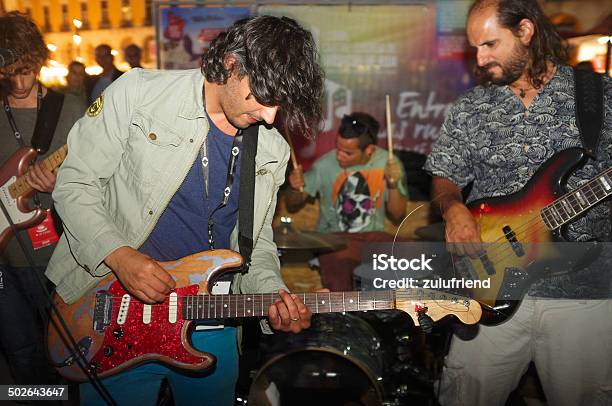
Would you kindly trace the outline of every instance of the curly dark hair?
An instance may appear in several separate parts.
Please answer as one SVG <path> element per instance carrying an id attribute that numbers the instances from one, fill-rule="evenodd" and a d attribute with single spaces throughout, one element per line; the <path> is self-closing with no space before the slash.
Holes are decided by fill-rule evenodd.
<path id="1" fill-rule="evenodd" d="M 1 69 L 0 73 L 6 74 L 10 74 L 14 72 L 16 68 L 25 69 L 33 69 L 41 67 L 46 61 L 49 55 L 49 51 L 44 41 L 41 33 L 34 22 L 27 16 L 18 12 L 10 12 L 0 18 L 0 47 L 13 51 L 18 62 Z"/>
<path id="2" fill-rule="evenodd" d="M 543 79 L 548 69 L 547 62 L 550 61 L 556 64 L 568 62 L 568 48 L 566 43 L 560 36 L 544 13 L 536 0 L 477 0 L 471 5 L 468 15 L 492 6 L 496 7 L 498 21 L 501 26 L 512 31 L 515 36 L 519 36 L 520 22 L 524 19 L 528 19 L 534 24 L 535 32 L 528 47 L 530 56 L 530 60 L 527 66 L 527 73 L 531 85 L 535 88 L 540 88 L 543 84 Z"/>
<path id="3" fill-rule="evenodd" d="M 260 104 L 268 106 L 279 106 L 286 130 L 292 133 L 300 133 L 311 139 L 318 133 L 322 117 L 322 99 L 324 75 L 319 63 L 318 54 L 314 40 L 310 32 L 304 29 L 294 20 L 287 17 L 259 16 L 238 21 L 226 31 L 213 40 L 208 51 L 203 57 L 202 72 L 210 83 L 225 84 L 234 68 L 239 78 L 248 77 L 251 93 Z M 224 62 L 227 56 L 235 57 L 236 62 L 231 69 L 226 69 Z"/>

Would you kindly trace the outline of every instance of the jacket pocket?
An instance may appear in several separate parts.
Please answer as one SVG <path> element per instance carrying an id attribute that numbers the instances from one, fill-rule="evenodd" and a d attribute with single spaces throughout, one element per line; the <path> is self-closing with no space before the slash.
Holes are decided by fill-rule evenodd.
<path id="1" fill-rule="evenodd" d="M 143 136 L 146 141 L 153 146 L 164 147 L 172 146 L 177 147 L 182 143 L 183 137 L 176 133 L 168 126 L 159 120 L 152 118 L 141 112 L 136 111 L 132 119 L 132 128 L 137 135 Z"/>
<path id="2" fill-rule="evenodd" d="M 126 177 L 134 177 L 139 181 L 150 184 L 160 182 L 164 175 L 172 172 L 174 153 L 178 151 L 184 139 L 159 120 L 149 117 L 142 113 L 136 112 L 133 116 L 125 149 L 122 159 L 122 163 L 126 171 Z"/>

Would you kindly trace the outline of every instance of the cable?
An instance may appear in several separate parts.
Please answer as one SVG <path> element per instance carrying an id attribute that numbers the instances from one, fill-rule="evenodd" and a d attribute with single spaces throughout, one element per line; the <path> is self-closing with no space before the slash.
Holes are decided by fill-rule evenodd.
<path id="1" fill-rule="evenodd" d="M 116 403 L 106 388 L 94 372 L 87 367 L 87 361 L 77 345 L 75 340 L 52 300 L 51 292 L 47 289 L 46 282 L 37 271 L 35 272 L 37 281 L 42 292 L 46 293 L 45 298 L 49 307 L 50 311 L 54 312 L 61 325 L 64 335 L 61 330 L 57 330 L 64 341 L 66 337 L 69 342 L 68 349 L 70 349 L 77 355 L 76 359 L 77 363 L 102 398 L 108 405 L 115 406 Z M 30 267 L 33 270 L 37 268 L 34 261 L 23 240 L 16 226 L 13 222 L 3 201 L 0 198 L 0 207 L 11 228 L 12 231 Z M 44 308 L 36 304 L 37 309 L 43 321 L 49 317 L 49 324 L 51 324 L 51 320 L 50 316 Z M 59 327 L 54 325 L 56 329 Z"/>

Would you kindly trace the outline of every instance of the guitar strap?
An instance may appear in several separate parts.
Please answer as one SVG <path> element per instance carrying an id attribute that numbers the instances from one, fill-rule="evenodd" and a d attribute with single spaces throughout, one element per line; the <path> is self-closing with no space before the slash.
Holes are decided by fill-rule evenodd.
<path id="1" fill-rule="evenodd" d="M 604 93 L 602 76 L 594 72 L 584 70 L 574 69 L 575 94 L 576 122 L 580 132 L 583 146 L 589 156 L 596 161 L 597 158 L 597 149 L 603 125 Z"/>
<path id="2" fill-rule="evenodd" d="M 253 249 L 253 224 L 254 210 L 255 188 L 255 158 L 257 151 L 259 125 L 253 125 L 243 131 L 240 183 L 238 219 L 238 240 L 240 253 L 243 257 L 245 262 L 242 271 L 243 274 L 248 272 L 251 261 L 251 256 Z"/>
<path id="3" fill-rule="evenodd" d="M 63 105 L 64 95 L 51 89 L 47 89 L 47 94 L 42 100 L 40 111 L 38 113 L 34 131 L 31 142 L 32 147 L 37 150 L 39 155 L 43 155 L 48 151 L 55 132 Z"/>
<path id="4" fill-rule="evenodd" d="M 588 156 L 594 160 L 597 160 L 597 149 L 601 132 L 603 127 L 604 103 L 604 96 L 603 79 L 602 75 L 586 70 L 574 69 L 576 121 L 581 137 L 583 146 Z M 611 225 L 610 236 L 612 239 L 612 201 L 608 204 L 610 224 Z"/>

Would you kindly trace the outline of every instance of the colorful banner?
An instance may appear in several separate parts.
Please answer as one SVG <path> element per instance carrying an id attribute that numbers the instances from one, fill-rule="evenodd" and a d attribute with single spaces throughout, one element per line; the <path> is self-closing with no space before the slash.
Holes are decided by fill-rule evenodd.
<path id="1" fill-rule="evenodd" d="M 335 136 L 343 115 L 358 111 L 370 113 L 381 122 L 380 145 L 386 148 L 385 94 L 390 94 L 392 109 L 392 131 L 395 150 L 407 150 L 428 154 L 437 136 L 446 113 L 457 97 L 473 84 L 465 56 L 466 43 L 462 26 L 468 2 L 463 0 L 450 0 L 424 4 L 382 5 L 263 5 L 258 7 L 256 14 L 267 14 L 292 17 L 313 33 L 320 51 L 322 64 L 326 73 L 324 109 L 325 118 L 321 133 L 316 142 L 310 142 L 297 134 L 292 134 L 300 162 L 307 169 L 316 158 L 335 147 Z M 168 69 L 199 67 L 201 54 L 215 35 L 238 19 L 250 15 L 251 8 L 201 6 L 188 8 L 167 7 L 161 9 L 161 25 L 158 31 L 161 45 L 160 67 Z"/>
<path id="2" fill-rule="evenodd" d="M 238 20 L 251 16 L 251 9 L 242 7 L 221 7 L 192 6 L 188 7 L 166 7 L 160 8 L 160 23 L 158 33 L 160 40 L 158 66 L 162 69 L 186 69 L 200 67 L 202 54 L 208 49 L 211 40 Z"/>
<path id="3" fill-rule="evenodd" d="M 335 147 L 335 139 L 341 118 L 350 112 L 361 111 L 371 114 L 380 121 L 381 127 L 379 135 L 380 145 L 386 149 L 385 95 L 390 94 L 392 109 L 392 129 L 394 150 L 408 150 L 426 154 L 430 152 L 432 143 L 438 136 L 440 127 L 450 106 L 472 83 L 465 63 L 455 58 L 441 57 L 438 50 L 438 24 L 435 5 L 351 5 L 277 6 L 261 6 L 258 14 L 285 15 L 294 18 L 313 32 L 319 47 L 326 76 L 325 120 L 323 130 L 315 144 L 302 140 L 301 146 L 297 146 L 299 159 L 306 168 L 319 156 Z M 293 135 L 294 142 L 299 145 L 301 137 Z M 450 2 L 460 6 L 466 2 Z"/>

